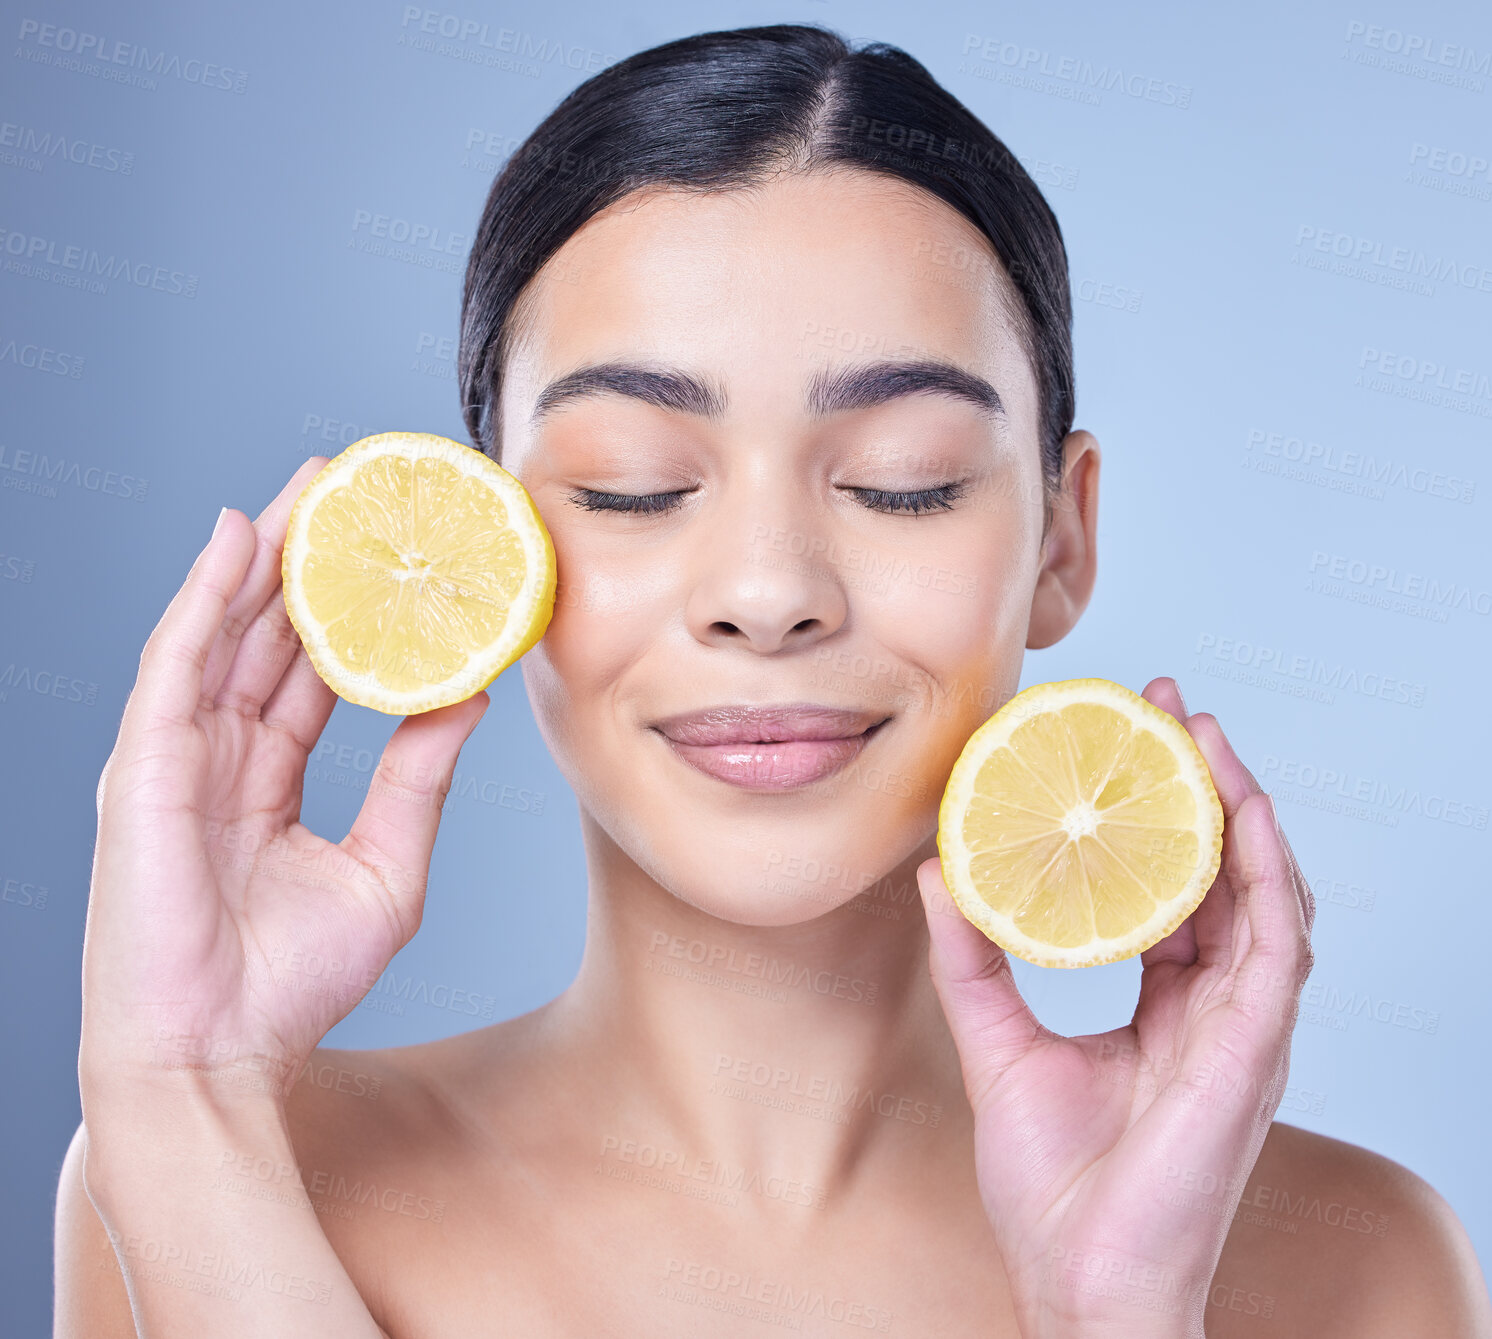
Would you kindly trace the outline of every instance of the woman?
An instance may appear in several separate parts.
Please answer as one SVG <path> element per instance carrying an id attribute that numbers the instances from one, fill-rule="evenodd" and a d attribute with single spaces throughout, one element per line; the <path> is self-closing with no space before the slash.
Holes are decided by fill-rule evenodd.
<path id="1" fill-rule="evenodd" d="M 1099 446 L 1073 419 L 1070 307 L 1062 236 L 1038 190 L 997 139 L 904 53 L 799 25 L 706 34 L 638 54 L 578 87 L 539 128 L 495 182 L 468 266 L 459 367 L 472 440 L 524 481 L 554 537 L 562 586 L 552 623 L 521 668 L 541 732 L 578 796 L 589 878 L 589 934 L 576 981 L 533 1013 L 437 1043 L 354 1053 L 317 1045 L 417 930 L 444 787 L 488 695 L 400 723 L 350 834 L 333 846 L 298 824 L 303 767 L 336 700 L 298 650 L 277 587 L 288 506 L 326 458 L 310 459 L 255 521 L 229 509 L 151 637 L 99 791 L 99 834 L 85 950 L 81 1125 L 63 1169 L 58 1215 L 58 1335 L 561 1335 L 875 1331 L 913 1336 L 1313 1335 L 1492 1335 L 1492 1310 L 1464 1229 L 1432 1187 L 1389 1159 L 1270 1120 L 1282 1094 L 1315 906 L 1262 791 L 1209 713 L 1189 714 L 1173 678 L 1152 679 L 1144 695 L 1182 721 L 1205 755 L 1227 814 L 1223 869 L 1197 914 L 1147 953 L 1135 1020 L 1104 1035 L 1062 1039 L 1042 1028 L 1022 1003 L 1003 954 L 954 911 L 935 860 L 936 799 L 966 738 L 1018 688 L 1023 649 L 1050 646 L 1073 628 L 1093 590 Z"/>

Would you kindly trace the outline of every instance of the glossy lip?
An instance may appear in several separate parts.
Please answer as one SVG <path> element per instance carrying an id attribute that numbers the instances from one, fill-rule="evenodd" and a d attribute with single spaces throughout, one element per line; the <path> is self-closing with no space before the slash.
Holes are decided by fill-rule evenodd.
<path id="1" fill-rule="evenodd" d="M 891 717 L 883 713 L 845 710 L 811 702 L 762 706 L 724 705 L 666 718 L 651 725 L 681 759 L 703 773 L 747 790 L 787 790 L 819 780 L 842 768 L 861 751 Z"/>

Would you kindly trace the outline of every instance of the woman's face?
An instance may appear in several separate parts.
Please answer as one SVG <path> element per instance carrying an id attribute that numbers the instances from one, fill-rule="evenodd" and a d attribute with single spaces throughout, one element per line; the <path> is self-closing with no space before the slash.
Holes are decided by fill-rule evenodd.
<path id="1" fill-rule="evenodd" d="M 941 201 L 904 183 L 852 170 L 782 176 L 757 189 L 712 195 L 655 189 L 635 193 L 590 221 L 551 259 L 526 293 L 506 364 L 499 413 L 502 460 L 533 496 L 556 545 L 560 588 L 546 636 L 520 662 L 541 732 L 584 809 L 624 857 L 674 895 L 725 920 L 761 925 L 803 922 L 847 901 L 929 844 L 946 775 L 970 734 L 1017 690 L 1024 648 L 1060 638 L 1086 602 L 1093 561 L 1059 507 L 1060 558 L 1043 541 L 1036 382 L 1009 314 L 1014 292 L 982 234 Z M 720 708 L 815 704 L 865 715 L 841 721 L 798 718 L 799 732 L 839 734 L 839 742 L 691 744 L 675 718 Z M 739 733 L 778 742 L 783 732 L 747 718 Z"/>

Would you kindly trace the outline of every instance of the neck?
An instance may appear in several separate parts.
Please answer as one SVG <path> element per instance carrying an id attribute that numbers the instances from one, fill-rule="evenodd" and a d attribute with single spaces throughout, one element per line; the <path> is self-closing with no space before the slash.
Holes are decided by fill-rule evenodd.
<path id="1" fill-rule="evenodd" d="M 550 1021 L 581 1050 L 576 1063 L 595 1083 L 603 1160 L 671 1176 L 683 1185 L 739 1188 L 824 1205 L 844 1198 L 855 1184 L 893 1166 L 904 1176 L 910 1161 L 930 1177 L 968 1157 L 973 1128 L 957 1054 L 928 972 L 929 937 L 914 868 L 936 851 L 932 841 L 854 898 L 809 921 L 789 926 L 746 926 L 702 912 L 658 885 L 582 810 L 589 874 L 588 935 L 576 980 L 554 1004 Z M 803 887 L 830 907 L 846 892 Z"/>

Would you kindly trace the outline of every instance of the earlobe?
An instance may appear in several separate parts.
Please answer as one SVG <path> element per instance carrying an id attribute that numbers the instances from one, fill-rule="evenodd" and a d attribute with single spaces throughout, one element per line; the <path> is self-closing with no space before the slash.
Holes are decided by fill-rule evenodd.
<path id="1" fill-rule="evenodd" d="M 1096 578 L 1096 524 L 1101 453 L 1094 435 L 1082 429 L 1069 433 L 1063 444 L 1064 462 L 1061 493 L 1053 500 L 1051 522 L 1042 550 L 1041 565 L 1033 595 L 1026 649 L 1043 649 L 1058 642 L 1070 632 L 1089 603 Z"/>

